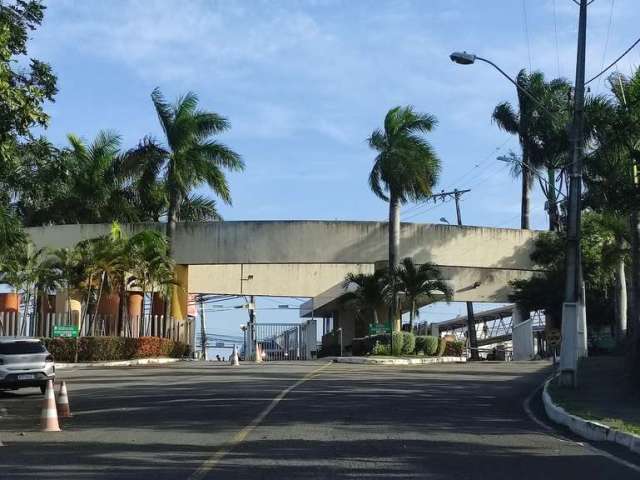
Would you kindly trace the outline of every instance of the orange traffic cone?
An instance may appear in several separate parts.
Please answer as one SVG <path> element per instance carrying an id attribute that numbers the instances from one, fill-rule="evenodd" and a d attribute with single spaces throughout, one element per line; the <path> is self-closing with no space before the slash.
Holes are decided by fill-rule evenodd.
<path id="1" fill-rule="evenodd" d="M 60 432 L 54 394 L 53 384 L 52 380 L 48 380 L 45 395 L 42 403 L 41 418 L 41 431 L 46 432 Z"/>
<path id="2" fill-rule="evenodd" d="M 65 381 L 62 381 L 57 400 L 56 405 L 59 418 L 71 418 L 72 416 L 70 410 L 67 392 L 66 385 Z"/>

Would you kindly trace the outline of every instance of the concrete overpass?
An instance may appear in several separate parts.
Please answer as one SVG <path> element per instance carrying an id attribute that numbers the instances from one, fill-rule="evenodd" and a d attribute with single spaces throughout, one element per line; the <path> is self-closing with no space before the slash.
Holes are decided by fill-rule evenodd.
<path id="1" fill-rule="evenodd" d="M 178 224 L 175 240 L 175 259 L 180 280 L 187 292 L 240 295 L 311 297 L 308 308 L 324 315 L 336 308 L 336 299 L 342 292 L 340 285 L 348 272 L 373 272 L 375 263 L 387 259 L 387 224 L 382 222 L 335 221 L 226 221 L 220 222 Z M 412 256 L 416 263 L 432 262 L 439 266 L 454 288 L 454 301 L 506 302 L 511 291 L 509 284 L 511 280 L 530 277 L 535 270 L 529 257 L 537 233 L 532 231 L 481 227 L 402 223 L 401 228 L 401 256 Z M 111 225 L 71 225 L 30 228 L 28 232 L 36 245 L 54 248 L 73 247 L 78 241 L 107 234 Z M 121 226 L 128 235 L 146 228 L 165 229 L 163 224 L 144 223 Z M 186 298 L 180 299 L 186 312 Z"/>

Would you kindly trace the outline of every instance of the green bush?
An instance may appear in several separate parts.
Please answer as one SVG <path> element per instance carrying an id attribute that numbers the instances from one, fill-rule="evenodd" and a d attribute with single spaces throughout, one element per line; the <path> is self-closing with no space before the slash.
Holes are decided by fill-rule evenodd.
<path id="1" fill-rule="evenodd" d="M 402 354 L 407 355 L 412 355 L 415 349 L 416 341 L 415 335 L 411 332 L 403 332 L 403 337 Z"/>
<path id="2" fill-rule="evenodd" d="M 415 337 L 415 344 L 414 353 L 416 354 L 420 354 L 424 353 L 425 349 L 426 341 L 426 336 L 420 335 L 419 335 Z"/>
<path id="3" fill-rule="evenodd" d="M 424 354 L 428 356 L 432 356 L 436 355 L 438 351 L 439 341 L 439 337 L 431 336 L 424 336 L 424 340 L 425 344 L 424 349 Z"/>
<path id="4" fill-rule="evenodd" d="M 386 355 L 386 356 L 390 355 L 390 348 L 388 344 L 384 344 L 379 341 L 376 341 L 371 351 L 372 355 Z"/>
<path id="5" fill-rule="evenodd" d="M 164 338 L 154 337 L 127 338 L 123 337 L 83 337 L 78 340 L 74 338 L 45 338 L 41 340 L 57 362 L 73 362 L 75 358 L 76 346 L 78 344 L 78 360 L 82 362 L 93 361 L 127 360 L 136 358 L 163 357 L 181 358 L 189 354 L 189 345 Z"/>
<path id="6" fill-rule="evenodd" d="M 392 334 L 392 352 L 391 352 L 393 356 L 398 356 L 402 354 L 404 343 L 404 337 L 403 332 L 399 331 L 394 331 Z"/>

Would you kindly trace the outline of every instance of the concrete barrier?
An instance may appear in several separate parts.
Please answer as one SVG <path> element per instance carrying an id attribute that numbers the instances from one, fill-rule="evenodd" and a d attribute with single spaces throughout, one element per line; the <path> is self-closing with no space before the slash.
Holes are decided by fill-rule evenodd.
<path id="1" fill-rule="evenodd" d="M 455 363 L 466 362 L 466 357 L 432 357 L 410 358 L 395 358 L 373 357 L 328 357 L 324 359 L 331 360 L 337 363 L 360 364 L 391 365 L 417 365 L 428 364 Z"/>
<path id="2" fill-rule="evenodd" d="M 146 358 L 129 360 L 117 361 L 86 362 L 78 363 L 56 363 L 56 369 L 85 368 L 98 368 L 119 367 L 166 364 L 178 362 L 184 360 L 179 358 Z"/>
<path id="3" fill-rule="evenodd" d="M 588 420 L 569 413 L 563 408 L 555 403 L 548 391 L 548 387 L 553 378 L 545 382 L 542 395 L 545 410 L 550 419 L 559 424 L 566 426 L 573 432 L 591 441 L 605 441 L 617 443 L 636 453 L 640 453 L 640 436 L 630 433 L 621 431 L 595 421 Z"/>

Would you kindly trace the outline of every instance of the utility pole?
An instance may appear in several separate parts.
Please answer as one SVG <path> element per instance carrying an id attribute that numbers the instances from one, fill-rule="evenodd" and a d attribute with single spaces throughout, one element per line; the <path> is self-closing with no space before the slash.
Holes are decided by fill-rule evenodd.
<path id="1" fill-rule="evenodd" d="M 473 305 L 473 302 L 466 302 L 467 312 L 467 325 L 471 360 L 479 360 L 479 355 L 478 351 L 477 338 Z M 462 222 L 460 204 L 460 199 L 462 195 L 471 191 L 470 189 L 461 190 L 455 189 L 452 191 L 447 192 L 443 191 L 437 194 L 431 195 L 427 200 L 433 199 L 435 203 L 439 200 L 444 202 L 452 198 L 454 199 L 456 207 L 457 225 L 462 227 Z"/>
<path id="2" fill-rule="evenodd" d="M 473 305 L 473 302 L 468 301 L 466 302 L 467 314 L 467 328 L 471 360 L 479 360 L 478 346 Z M 457 222 L 458 226 L 462 226 L 461 210 L 460 209 L 459 200 L 462 195 L 470 190 L 459 191 L 455 188 L 453 194 L 456 206 Z"/>
<path id="3" fill-rule="evenodd" d="M 207 342 L 205 322 L 206 321 L 205 317 L 204 306 L 203 295 L 199 295 L 198 299 L 200 311 L 201 323 L 201 356 L 204 361 L 208 360 L 207 355 Z"/>
<path id="4" fill-rule="evenodd" d="M 577 387 L 578 328 L 579 318 L 581 308 L 579 303 L 584 302 L 582 291 L 581 258 L 580 248 L 581 236 L 581 203 L 582 173 L 584 153 L 584 111 L 585 65 L 587 12 L 588 0 L 580 0 L 580 5 L 574 105 L 572 133 L 572 148 L 569 193 L 569 202 L 567 234 L 565 301 L 563 302 L 561 355 L 560 372 L 560 381 L 563 386 Z"/>

